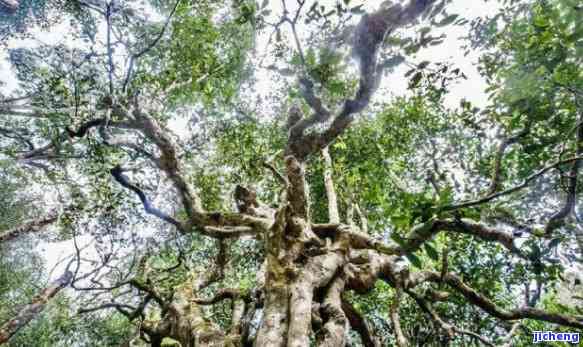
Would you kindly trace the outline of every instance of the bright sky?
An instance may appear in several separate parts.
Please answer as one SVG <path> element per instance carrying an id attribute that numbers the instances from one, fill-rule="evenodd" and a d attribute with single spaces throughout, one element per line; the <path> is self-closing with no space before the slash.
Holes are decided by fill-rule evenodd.
<path id="1" fill-rule="evenodd" d="M 452 62 L 466 74 L 468 78 L 453 87 L 446 100 L 447 106 L 456 107 L 461 99 L 465 98 L 478 106 L 484 106 L 486 99 L 484 92 L 484 82 L 478 73 L 475 65 L 479 52 L 471 52 L 468 56 L 464 56 L 464 51 L 461 47 L 464 43 L 458 39 L 467 34 L 468 26 L 448 26 L 443 29 L 437 29 L 432 34 L 437 36 L 441 34 L 440 30 L 448 34 L 443 44 L 420 50 L 411 62 L 416 63 L 426 60 L 435 61 L 447 61 Z M 69 28 L 66 20 L 61 24 L 54 26 L 48 31 L 37 29 L 32 30 L 32 39 L 22 40 L 12 40 L 9 44 L 9 48 L 26 47 L 33 47 L 41 43 L 50 44 L 65 43 L 72 47 L 80 43 L 71 42 L 67 34 Z M 453 0 L 448 9 L 448 14 L 458 13 L 470 21 L 478 16 L 493 15 L 500 5 L 491 1 L 486 3 L 482 0 Z M 386 98 L 388 93 L 392 95 L 404 95 L 407 91 L 407 80 L 403 74 L 410 68 L 403 64 L 392 73 L 384 79 L 380 89 L 384 91 L 377 93 L 377 98 Z M 45 257 L 48 269 L 53 268 L 62 257 L 73 252 L 72 240 L 63 242 L 39 245 L 39 249 Z M 0 53 L 0 80 L 4 85 L 0 87 L 0 91 L 7 95 L 17 88 L 15 77 L 8 61 L 8 52 L 4 51 Z M 267 96 L 274 88 L 272 79 L 267 71 L 256 75 L 257 82 L 254 86 L 257 93 Z M 272 0 L 270 4 L 274 17 L 282 12 L 281 2 Z M 258 38 L 258 51 L 263 51 L 266 45 L 269 32 Z M 178 120 L 170 126 L 177 132 L 183 132 L 186 128 L 183 121 Z M 374 9 L 381 1 L 364 1 L 365 7 L 369 10 Z M 288 1 L 288 9 L 293 13 L 295 1 Z M 333 5 L 335 0 L 327 0 L 320 3 Z M 60 275 L 60 271 L 55 271 L 54 276 Z M 105 30 L 100 30 L 102 35 Z"/>
<path id="2" fill-rule="evenodd" d="M 465 51 L 462 47 L 465 43 L 459 39 L 468 34 L 469 24 L 461 26 L 449 26 L 434 29 L 431 34 L 436 37 L 445 32 L 446 36 L 442 44 L 421 49 L 409 62 L 418 63 L 426 60 L 440 62 L 446 61 L 452 62 L 465 73 L 468 79 L 453 86 L 446 98 L 447 107 L 459 107 L 459 101 L 464 98 L 479 107 L 485 105 L 487 100 L 484 90 L 485 82 L 479 74 L 475 65 L 479 55 L 479 51 L 474 51 L 464 57 Z M 450 14 L 458 14 L 469 21 L 481 16 L 493 16 L 498 10 L 500 6 L 497 2 L 480 0 L 453 0 L 448 6 L 446 11 Z M 383 91 L 379 91 L 375 97 L 385 97 L 383 90 L 395 96 L 408 94 L 407 88 L 408 80 L 403 76 L 410 67 L 402 63 L 389 75 L 384 78 L 380 87 Z M 267 78 L 259 78 L 255 86 L 259 93 L 267 93 L 273 89 L 272 82 L 268 76 L 270 72 L 265 72 Z M 270 5 L 272 9 L 271 21 L 276 23 L 282 11 L 282 4 L 280 0 L 275 1 L 271 0 Z M 363 4 L 367 12 L 375 10 L 382 1 L 352 1 L 351 6 Z M 257 51 L 264 51 L 267 40 L 266 34 L 258 40 Z M 295 1 L 286 0 L 288 11 L 293 14 L 297 6 Z M 318 2 L 331 7 L 337 2 L 334 0 L 323 0 Z"/>

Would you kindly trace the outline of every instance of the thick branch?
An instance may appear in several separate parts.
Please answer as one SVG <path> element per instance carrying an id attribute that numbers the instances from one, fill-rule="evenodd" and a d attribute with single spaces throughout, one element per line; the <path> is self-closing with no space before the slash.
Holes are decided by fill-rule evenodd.
<path id="1" fill-rule="evenodd" d="M 202 213 L 202 205 L 198 197 L 186 181 L 182 175 L 182 167 L 178 160 L 176 147 L 166 130 L 161 127 L 155 120 L 142 113 L 136 108 L 134 112 L 134 117 L 138 120 L 140 128 L 149 139 L 156 144 L 161 153 L 159 164 L 160 169 L 166 173 L 181 197 L 187 215 L 191 220 L 195 221 L 199 219 L 199 214 Z"/>
<path id="2" fill-rule="evenodd" d="M 334 252 L 331 252 L 326 254 L 313 257 L 308 260 L 302 271 L 290 286 L 291 294 L 289 298 L 289 311 L 288 315 L 291 319 L 289 323 L 287 342 L 287 346 L 294 347 L 301 347 L 309 345 L 309 335 L 312 311 L 313 300 L 315 289 L 322 287 L 330 283 L 344 262 L 344 256 Z M 344 285 L 343 281 L 335 285 Z"/>
<path id="3" fill-rule="evenodd" d="M 22 328 L 42 312 L 49 300 L 55 296 L 60 291 L 68 285 L 73 277 L 73 273 L 67 270 L 61 277 L 56 280 L 49 286 L 43 290 L 36 296 L 32 299 L 31 303 L 27 305 L 13 318 L 4 323 L 0 328 L 0 344 L 7 342 L 8 340 Z"/>
<path id="4" fill-rule="evenodd" d="M 502 160 L 507 148 L 513 144 L 517 142 L 523 137 L 529 133 L 529 129 L 528 127 L 515 135 L 505 138 L 500 144 L 497 150 L 494 161 L 494 166 L 492 176 L 491 184 L 486 195 L 491 195 L 495 193 L 499 189 L 502 170 Z"/>
<path id="5" fill-rule="evenodd" d="M 257 230 L 251 227 L 245 226 L 241 226 L 231 227 L 227 226 L 222 228 L 210 226 L 203 227 L 204 235 L 219 239 L 238 238 L 244 236 L 257 235 Z"/>
<path id="6" fill-rule="evenodd" d="M 312 230 L 321 237 L 329 237 L 334 235 L 343 234 L 347 237 L 353 249 L 365 249 L 374 250 L 382 254 L 389 255 L 405 255 L 416 251 L 427 241 L 431 239 L 438 233 L 442 231 L 448 231 L 470 235 L 488 242 L 497 242 L 514 254 L 524 258 L 525 256 L 514 244 L 514 239 L 513 235 L 507 232 L 493 228 L 471 220 L 463 219 L 451 219 L 431 220 L 421 224 L 416 225 L 403 239 L 402 244 L 387 244 L 361 232 L 356 231 L 355 229 L 349 226 L 341 224 L 312 224 Z"/>
<path id="7" fill-rule="evenodd" d="M 235 299 L 232 303 L 232 314 L 231 325 L 229 331 L 229 336 L 236 341 L 240 341 L 242 333 L 243 327 L 243 321 L 245 313 L 245 309 L 246 305 L 244 300 L 239 299 Z"/>
<path id="8" fill-rule="evenodd" d="M 504 231 L 495 229 L 469 219 L 452 219 L 438 220 L 434 225 L 437 231 L 445 230 L 470 235 L 488 242 L 495 242 L 499 243 L 509 251 L 519 256 L 523 256 L 522 252 L 514 245 L 514 238 L 512 234 Z"/>
<path id="9" fill-rule="evenodd" d="M 135 125 L 149 139 L 156 145 L 161 153 L 160 159 L 155 162 L 159 168 L 166 173 L 173 185 L 180 195 L 186 213 L 188 217 L 188 221 L 184 223 L 179 222 L 153 207 L 145 195 L 140 189 L 128 182 L 121 173 L 121 169 L 115 168 L 112 173 L 118 182 L 138 195 L 148 213 L 152 214 L 165 221 L 176 226 L 181 232 L 189 232 L 196 226 L 204 235 L 220 238 L 235 237 L 248 234 L 252 231 L 246 227 L 254 229 L 265 230 L 271 223 L 271 219 L 264 216 L 253 216 L 240 213 L 206 213 L 202 208 L 202 204 L 198 196 L 184 177 L 182 166 L 178 159 L 176 146 L 169 135 L 166 129 L 162 128 L 154 119 L 142 113 L 136 105 L 134 116 L 137 121 Z M 226 226 L 234 228 L 222 228 Z"/>
<path id="10" fill-rule="evenodd" d="M 326 191 L 326 195 L 328 200 L 328 205 L 329 223 L 339 223 L 340 219 L 338 210 L 337 197 L 332 176 L 332 160 L 329 153 L 328 147 L 324 147 L 321 152 L 324 162 L 324 182 Z"/>
<path id="11" fill-rule="evenodd" d="M 550 235 L 554 230 L 562 225 L 564 221 L 564 219 L 572 213 L 575 207 L 577 191 L 577 185 L 579 172 L 582 160 L 575 160 L 572 164 L 568 179 L 567 197 L 562 208 L 554 214 L 552 215 L 545 228 L 545 234 Z M 576 155 L 583 158 L 583 110 L 582 110 L 577 129 L 576 142 Z"/>
<path id="12" fill-rule="evenodd" d="M 192 301 L 202 305 L 210 305 L 229 299 L 234 300 L 239 298 L 243 296 L 243 293 L 239 289 L 229 288 L 223 288 L 219 289 L 215 295 L 209 298 L 203 299 L 205 298 L 196 298 Z"/>
<path id="13" fill-rule="evenodd" d="M 54 210 L 46 216 L 31 220 L 26 222 L 22 224 L 7 230 L 0 233 L 0 243 L 10 241 L 16 238 L 20 235 L 26 233 L 39 231 L 44 227 L 57 221 L 58 217 L 58 211 Z"/>
<path id="14" fill-rule="evenodd" d="M 186 232 L 186 227 L 181 223 L 153 206 L 148 198 L 142 190 L 129 182 L 127 178 L 123 173 L 123 171 L 119 165 L 110 170 L 111 175 L 113 176 L 116 181 L 124 187 L 134 192 L 138 196 L 144 207 L 146 213 L 153 215 L 160 219 L 177 227 L 181 232 Z"/>
<path id="15" fill-rule="evenodd" d="M 508 310 L 500 307 L 483 295 L 463 282 L 461 278 L 454 274 L 449 273 L 444 276 L 443 280 L 450 286 L 461 294 L 468 300 L 470 304 L 477 306 L 489 314 L 502 320 L 534 319 L 535 320 L 544 321 L 570 327 L 583 328 L 583 316 L 573 316 L 557 313 L 553 313 L 531 307 L 526 307 L 516 308 Z M 429 281 L 439 283 L 442 275 L 438 272 L 428 271 L 417 273 L 414 280 L 410 281 L 408 285 L 409 288 L 424 281 Z"/>
<path id="16" fill-rule="evenodd" d="M 26 159 L 31 159 L 43 155 L 48 151 L 57 148 L 62 143 L 73 138 L 81 138 L 85 136 L 90 129 L 107 124 L 107 126 L 125 129 L 131 129 L 135 127 L 129 122 L 109 122 L 104 118 L 93 119 L 82 124 L 76 131 L 68 128 L 63 132 L 58 135 L 56 139 L 43 146 L 19 155 L 17 159 L 21 160 Z"/>
<path id="17" fill-rule="evenodd" d="M 140 281 L 136 279 L 131 279 L 131 280 L 127 282 L 132 286 L 144 292 L 154 300 L 162 308 L 166 308 L 168 305 L 167 301 L 157 292 L 155 288 L 152 287 L 147 284 Z"/>
<path id="18" fill-rule="evenodd" d="M 292 156 L 285 157 L 287 179 L 290 183 L 287 188 L 287 198 L 292 208 L 293 213 L 297 216 L 303 218 L 308 221 L 310 220 L 309 209 L 309 189 L 305 177 L 305 165 L 303 162 Z"/>
<path id="19" fill-rule="evenodd" d="M 366 234 L 368 233 L 368 221 L 365 214 L 364 213 L 360 207 L 359 204 L 354 204 L 354 209 L 356 212 L 360 221 L 361 227 L 360 227 L 362 232 Z"/>
<path id="20" fill-rule="evenodd" d="M 363 316 L 346 300 L 342 300 L 342 308 L 350 324 L 351 328 L 357 332 L 360 336 L 364 347 L 380 347 L 381 345 L 379 339 L 374 335 L 373 329 Z"/>
<path id="21" fill-rule="evenodd" d="M 363 16 L 354 33 L 354 38 L 352 47 L 353 55 L 359 61 L 360 80 L 358 89 L 354 98 L 345 101 L 341 110 L 334 118 L 331 125 L 322 133 L 313 132 L 309 134 L 304 134 L 305 130 L 313 125 L 325 122 L 330 118 L 331 114 L 322 104 L 321 100 L 315 95 L 312 82 L 304 78 L 300 80 L 302 94 L 304 98 L 314 111 L 313 115 L 296 123 L 291 129 L 286 153 L 293 155 L 301 161 L 311 154 L 327 146 L 349 126 L 353 119 L 353 115 L 363 110 L 369 103 L 372 96 L 378 85 L 379 77 L 377 69 L 377 57 L 379 49 L 387 33 L 397 28 L 409 24 L 425 11 L 435 0 L 413 0 L 407 7 L 403 7 L 399 4 L 383 8 L 372 14 Z"/>
<path id="22" fill-rule="evenodd" d="M 390 317 L 395 335 L 395 339 L 398 347 L 407 347 L 409 344 L 407 339 L 401 327 L 400 321 L 399 310 L 399 304 L 400 304 L 402 288 L 398 284 L 395 290 L 395 295 L 389 309 Z"/>
<path id="23" fill-rule="evenodd" d="M 320 347 L 325 347 L 346 346 L 346 333 L 348 325 L 348 320 L 342 308 L 342 300 L 341 296 L 345 286 L 345 281 L 343 275 L 339 274 L 332 282 L 326 293 L 321 310 L 325 321 L 320 338 L 320 340 L 317 345 Z"/>

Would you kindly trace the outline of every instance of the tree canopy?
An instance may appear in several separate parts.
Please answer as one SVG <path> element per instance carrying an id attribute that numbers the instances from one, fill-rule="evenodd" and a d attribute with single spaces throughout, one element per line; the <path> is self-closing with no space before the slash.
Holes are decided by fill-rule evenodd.
<path id="1" fill-rule="evenodd" d="M 583 187 L 583 26 L 579 25 L 583 9 L 578 0 L 507 0 L 475 2 L 488 13 L 474 14 L 461 0 L 357 1 L 291 1 L 0 0 L 0 37 L 7 65 L 0 91 L 0 342 L 13 346 L 421 346 L 531 346 L 534 331 L 583 332 Z M 458 59 L 438 59 L 430 54 L 460 33 Z"/>

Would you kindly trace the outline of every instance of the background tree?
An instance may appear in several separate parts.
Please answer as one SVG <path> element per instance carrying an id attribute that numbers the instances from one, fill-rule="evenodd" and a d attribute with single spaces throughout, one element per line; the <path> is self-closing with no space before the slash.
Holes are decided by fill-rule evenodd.
<path id="1" fill-rule="evenodd" d="M 450 13 L 450 1 L 385 2 L 376 7 L 344 1 L 331 5 L 317 2 L 183 1 L 169 2 L 67 2 L 66 18 L 72 23 L 65 43 L 10 48 L 9 55 L 19 84 L 14 92 L 0 98 L 0 143 L 7 174 L 2 177 L 11 221 L 2 226 L 3 277 L 13 267 L 19 272 L 2 286 L 1 301 L 24 305 L 44 286 L 29 285 L 37 275 L 48 283 L 58 277 L 20 263 L 16 256 L 39 257 L 21 245 L 24 239 L 67 243 L 72 254 L 58 262 L 55 272 L 68 273 L 66 294 L 62 290 L 32 325 L 13 337 L 10 344 L 121 344 L 232 346 L 530 345 L 532 330 L 576 331 L 583 328 L 580 296 L 561 297 L 561 288 L 581 285 L 564 274 L 580 266 L 583 241 L 580 170 L 583 153 L 581 42 L 583 31 L 577 24 L 581 9 L 575 1 L 501 1 L 498 15 L 469 22 L 463 15 Z M 480 72 L 487 82 L 488 104 L 480 108 L 463 98 L 457 107 L 446 107 L 452 86 L 468 76 L 452 61 L 418 61 L 416 54 L 443 41 L 451 27 L 469 25 L 468 49 L 480 50 Z M 408 94 L 388 98 L 396 75 L 386 73 L 407 65 Z M 0 317 L 9 323 L 30 306 L 11 306 Z"/>

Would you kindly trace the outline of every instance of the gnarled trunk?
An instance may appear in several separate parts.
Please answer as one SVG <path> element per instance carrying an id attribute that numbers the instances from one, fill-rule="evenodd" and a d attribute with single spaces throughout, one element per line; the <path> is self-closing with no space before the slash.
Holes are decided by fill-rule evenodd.
<path id="1" fill-rule="evenodd" d="M 343 240 L 335 240 L 330 246 L 314 244 L 316 239 L 313 232 L 302 219 L 289 214 L 283 221 L 285 226 L 275 225 L 269 237 L 279 238 L 280 242 L 270 242 L 278 248 L 270 250 L 275 254 L 270 254 L 267 259 L 267 270 L 264 289 L 265 301 L 263 318 L 255 346 L 308 346 L 312 332 L 312 321 L 313 315 L 325 317 L 325 326 L 330 333 L 329 337 L 338 341 L 343 341 L 346 323 L 337 324 L 340 304 L 340 293 L 343 288 L 343 283 L 341 269 L 345 262 L 345 247 L 342 246 Z M 278 232 L 284 230 L 283 235 Z"/>
<path id="2" fill-rule="evenodd" d="M 326 345 L 330 339 L 339 342 L 344 341 L 346 326 L 341 308 L 340 297 L 344 284 L 342 277 L 342 267 L 345 263 L 348 245 L 342 234 L 325 242 L 315 234 L 310 223 L 307 190 L 302 163 L 290 155 L 286 160 L 289 185 L 287 191 L 287 205 L 277 211 L 274 224 L 266 234 L 265 242 L 267 253 L 264 291 L 265 295 L 264 313 L 255 346 L 288 346 L 293 347 L 308 346 L 310 342 L 313 316 L 325 318 L 324 327 L 326 333 L 321 340 L 321 345 Z"/>

